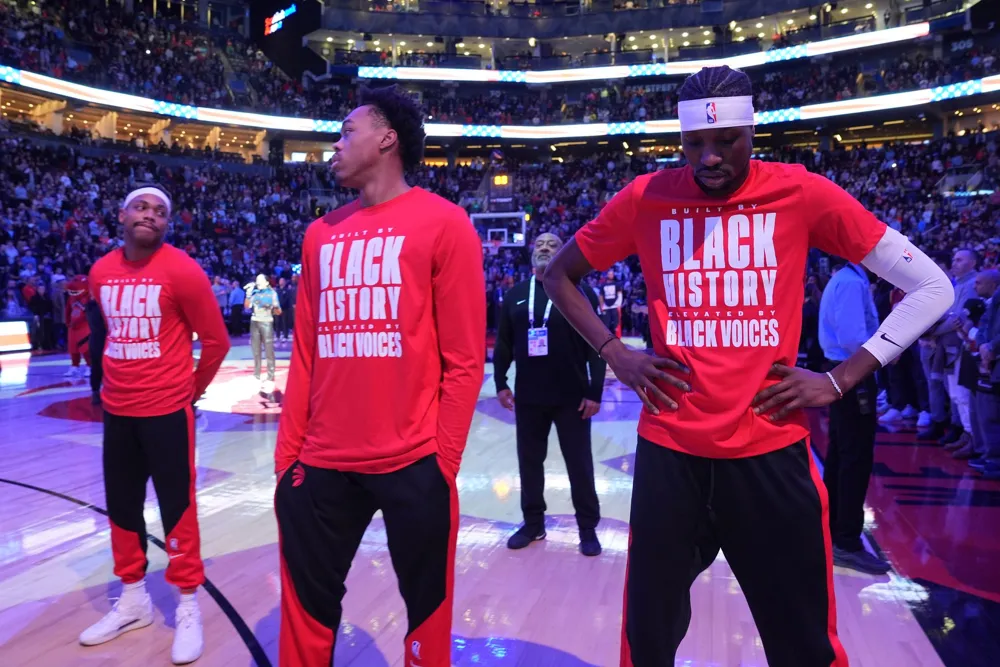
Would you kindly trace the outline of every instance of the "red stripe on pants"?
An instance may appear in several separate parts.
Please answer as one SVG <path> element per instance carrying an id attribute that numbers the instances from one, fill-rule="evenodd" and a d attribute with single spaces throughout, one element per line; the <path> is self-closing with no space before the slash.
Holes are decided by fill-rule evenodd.
<path id="1" fill-rule="evenodd" d="M 114 574 L 127 584 L 136 583 L 144 578 L 146 567 L 146 558 L 139 534 L 122 528 L 109 519 L 111 534 L 111 542 L 114 564 Z"/>
<path id="2" fill-rule="evenodd" d="M 626 564 L 621 627 L 621 638 L 620 667 L 633 667 L 630 647 L 627 635 L 628 586 L 629 568 L 627 559 Z M 628 541 L 628 549 L 631 550 L 632 538 L 631 528 L 630 527 Z"/>
<path id="3" fill-rule="evenodd" d="M 335 636 L 334 630 L 324 626 L 305 611 L 300 602 L 283 556 L 279 556 L 280 562 L 281 590 L 281 619 L 279 635 L 279 657 L 278 664 L 282 667 L 308 667 L 332 664 Z M 281 552 L 281 540 L 279 531 L 279 555 Z"/>
<path id="4" fill-rule="evenodd" d="M 281 530 L 279 525 L 278 536 L 281 591 L 281 620 L 279 632 L 279 655 L 278 666 L 283 667 L 309 667 L 313 665 L 332 665 L 335 637 L 335 630 L 326 627 L 306 612 L 300 601 L 283 554 Z M 278 477 L 275 487 L 275 501 L 282 479 L 289 469 L 285 469 Z"/>
<path id="5" fill-rule="evenodd" d="M 450 527 L 446 569 L 446 591 L 444 600 L 440 605 L 427 619 L 405 638 L 404 657 L 404 667 L 451 667 L 451 632 L 453 616 L 455 570 L 455 558 L 460 517 L 458 495 L 456 480 L 438 458 L 438 465 L 449 488 L 450 506 Z"/>
<path id="6" fill-rule="evenodd" d="M 809 461 L 810 475 L 820 500 L 822 511 L 822 525 L 826 562 L 828 609 L 828 618 L 827 633 L 836 658 L 830 667 L 848 667 L 848 658 L 837 633 L 837 616 L 835 595 L 833 579 L 833 566 L 832 543 L 829 521 L 828 493 L 817 467 L 807 438 L 807 450 Z"/>
<path id="7" fill-rule="evenodd" d="M 184 410 L 187 423 L 189 478 L 188 497 L 188 505 L 177 524 L 166 536 L 167 551 L 169 560 L 165 575 L 166 581 L 183 589 L 196 588 L 204 583 L 204 568 L 200 553 L 200 534 L 197 515 L 195 447 L 196 443 L 195 422 L 192 408 L 188 406 Z"/>

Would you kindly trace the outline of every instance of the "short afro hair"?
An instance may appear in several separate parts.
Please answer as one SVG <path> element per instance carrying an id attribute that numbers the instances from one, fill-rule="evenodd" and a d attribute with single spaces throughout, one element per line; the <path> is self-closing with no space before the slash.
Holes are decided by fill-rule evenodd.
<path id="1" fill-rule="evenodd" d="M 423 125 L 423 115 L 418 105 L 411 95 L 397 86 L 374 88 L 362 87 L 359 98 L 360 106 L 370 106 L 373 112 L 380 120 L 397 132 L 400 156 L 404 170 L 412 170 L 419 166 L 424 156 L 425 133 Z"/>
<path id="2" fill-rule="evenodd" d="M 739 70 L 723 65 L 715 67 L 706 67 L 686 79 L 678 91 L 678 101 L 684 101 L 697 100 L 712 97 L 734 97 L 753 96 L 752 86 L 748 75 Z"/>

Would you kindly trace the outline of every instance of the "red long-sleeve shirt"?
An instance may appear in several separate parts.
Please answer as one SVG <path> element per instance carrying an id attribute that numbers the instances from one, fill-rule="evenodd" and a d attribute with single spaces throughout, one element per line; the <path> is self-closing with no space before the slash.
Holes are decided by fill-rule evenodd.
<path id="1" fill-rule="evenodd" d="M 194 260 L 177 248 L 164 244 L 146 260 L 133 262 L 126 259 L 123 250 L 116 249 L 96 262 L 88 275 L 91 294 L 100 306 L 108 329 L 103 359 L 104 374 L 102 396 L 105 410 L 115 415 L 144 417 L 168 414 L 182 409 L 203 393 L 214 377 L 230 348 L 228 332 L 205 272 Z M 202 350 L 196 369 L 193 357 L 193 333 L 198 335 Z"/>
<path id="2" fill-rule="evenodd" d="M 305 234 L 295 325 L 295 342 L 275 453 L 276 472 L 284 471 L 295 459 L 316 467 L 371 473 L 392 472 L 433 453 L 454 473 L 458 471 L 484 375 L 485 347 L 485 289 L 480 240 L 464 210 L 423 189 L 414 188 L 383 204 L 363 209 L 357 201 L 314 221 Z"/>

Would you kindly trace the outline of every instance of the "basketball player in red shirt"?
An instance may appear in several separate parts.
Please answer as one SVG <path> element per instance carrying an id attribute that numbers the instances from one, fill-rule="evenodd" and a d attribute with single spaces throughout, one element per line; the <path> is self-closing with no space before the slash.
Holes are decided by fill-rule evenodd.
<path id="1" fill-rule="evenodd" d="M 837 636 L 827 495 L 809 449 L 807 421 L 802 408 L 823 406 L 845 397 L 858 382 L 899 355 L 952 304 L 953 290 L 945 274 L 907 239 L 875 218 L 843 189 L 800 166 L 751 160 L 754 119 L 751 84 L 746 74 L 726 67 L 706 68 L 688 78 L 679 91 L 682 146 L 689 165 L 638 177 L 621 191 L 554 259 L 545 274 L 545 287 L 559 310 L 605 358 L 621 382 L 634 389 L 644 404 L 638 427 L 625 598 L 621 666 L 671 666 L 690 622 L 690 585 L 722 550 L 748 600 L 770 667 L 845 667 L 848 660 Z M 795 367 L 801 326 L 804 272 L 810 246 L 861 264 L 908 294 L 862 349 L 827 375 Z M 573 285 L 593 270 L 600 270 L 637 253 L 647 282 L 654 355 L 631 350 L 610 333 Z"/>
<path id="2" fill-rule="evenodd" d="M 112 640 L 125 632 L 150 625 L 153 620 L 152 602 L 145 588 L 147 534 L 143 513 L 147 483 L 151 476 L 159 503 L 168 559 L 165 580 L 181 589 L 171 656 L 175 665 L 195 661 L 203 651 L 203 632 L 194 590 L 204 582 L 195 497 L 195 433 L 192 406 L 212 381 L 230 347 L 227 330 L 205 272 L 189 255 L 163 242 L 172 208 L 169 194 L 158 185 L 137 188 L 126 197 L 118 217 L 124 228 L 124 247 L 111 252 L 93 264 L 89 278 L 92 297 L 100 304 L 107 330 L 103 361 L 104 440 L 103 445 L 104 479 L 115 571 L 125 588 L 111 611 L 79 636 L 83 645 L 96 645 Z M 195 332 L 201 343 L 201 357 L 194 368 L 192 342 Z"/>
<path id="3" fill-rule="evenodd" d="M 484 375 L 486 305 L 481 241 L 463 209 L 406 182 L 403 174 L 421 163 L 424 135 L 420 110 L 405 92 L 384 88 L 362 92 L 361 105 L 345 119 L 331 164 L 338 184 L 360 190 L 360 198 L 311 223 L 305 235 L 295 321 L 295 341 L 275 453 L 278 480 L 275 502 L 280 541 L 282 605 L 279 654 L 282 667 L 331 666 L 348 570 L 374 512 L 382 510 L 389 550 L 408 616 L 404 664 L 409 667 L 446 667 L 450 665 L 454 561 L 459 517 L 455 482 Z"/>

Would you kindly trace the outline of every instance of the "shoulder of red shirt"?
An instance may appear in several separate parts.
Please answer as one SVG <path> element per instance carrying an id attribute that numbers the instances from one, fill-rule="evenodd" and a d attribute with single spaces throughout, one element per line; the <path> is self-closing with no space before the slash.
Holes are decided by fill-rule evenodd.
<path id="1" fill-rule="evenodd" d="M 414 196 L 421 205 L 421 210 L 425 206 L 431 206 L 438 207 L 442 213 L 452 214 L 455 219 L 468 219 L 468 215 L 463 208 L 445 198 L 419 187 L 413 187 L 406 195 L 412 192 Z M 316 227 L 335 225 L 354 214 L 361 208 L 360 199 L 356 199 L 351 202 L 331 211 L 312 222 L 307 229 L 306 236 Z"/>
<path id="2" fill-rule="evenodd" d="M 165 243 L 160 251 L 162 255 L 162 261 L 169 261 L 169 267 L 173 273 L 189 278 L 201 275 L 207 282 L 208 278 L 203 267 L 187 252 L 169 244 Z"/>
<path id="3" fill-rule="evenodd" d="M 416 188 L 420 191 L 417 193 L 420 209 L 425 210 L 432 207 L 434 213 L 445 225 L 452 224 L 471 225 L 469 216 L 465 209 L 439 195 L 432 193 L 421 188 Z"/>
<path id="4" fill-rule="evenodd" d="M 356 199 L 348 203 L 330 211 L 312 222 L 307 229 L 307 233 L 315 227 L 323 224 L 328 225 L 333 225 L 345 219 L 360 209 L 360 199 Z"/>
<path id="5" fill-rule="evenodd" d="M 757 176 L 770 176 L 800 178 L 810 178 L 818 175 L 813 172 L 809 172 L 804 165 L 795 163 L 788 163 L 753 160 L 751 162 L 755 167 Z"/>
<path id="6" fill-rule="evenodd" d="M 632 188 L 634 200 L 642 199 L 647 193 L 654 196 L 661 196 L 665 198 L 683 197 L 689 194 L 698 195 L 698 191 L 692 188 L 694 184 L 691 165 L 686 165 L 682 167 L 665 169 L 637 176 L 626 187 Z"/>
<path id="7" fill-rule="evenodd" d="M 116 248 L 98 259 L 92 266 L 89 275 L 94 275 L 105 270 L 114 263 L 121 260 L 117 258 L 122 252 L 122 248 Z"/>

